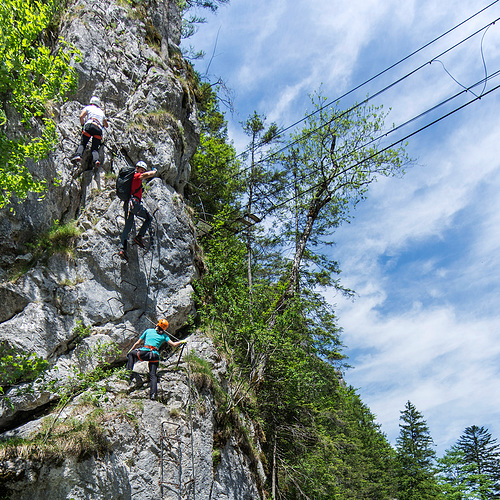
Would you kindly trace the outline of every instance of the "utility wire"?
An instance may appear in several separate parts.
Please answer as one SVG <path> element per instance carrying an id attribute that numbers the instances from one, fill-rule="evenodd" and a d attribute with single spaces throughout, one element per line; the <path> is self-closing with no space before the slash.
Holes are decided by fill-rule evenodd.
<path id="1" fill-rule="evenodd" d="M 395 141 L 389 145 L 345 169 L 344 172 L 354 168 L 367 161 L 388 150 L 398 144 L 404 141 L 434 125 L 444 119 L 463 109 L 471 104 L 492 93 L 500 88 L 500 84 L 479 96 L 475 97 L 466 103 L 454 109 L 442 116 L 414 131 L 402 138 Z M 276 204 L 269 208 L 261 220 L 275 210 L 283 206 L 296 198 L 308 193 L 320 186 L 319 182 L 297 195 L 295 195 L 280 203 Z M 249 227 L 255 226 L 258 222 L 249 223 Z M 234 233 L 237 234 L 242 231 L 239 230 Z M 499 74 L 500 71 L 496 71 L 495 75 Z"/>
<path id="2" fill-rule="evenodd" d="M 484 93 L 484 87 L 479 96 L 473 92 L 471 89 L 481 84 L 486 85 L 487 81 L 494 78 L 500 74 L 500 70 L 498 70 L 467 88 L 462 86 L 464 90 L 461 91 L 452 96 L 451 96 L 419 114 L 411 118 L 405 122 L 378 136 L 373 138 L 369 141 L 358 146 L 352 150 L 340 157 L 335 161 L 343 161 L 349 156 L 358 151 L 361 150 L 385 137 L 390 135 L 417 120 L 423 117 L 455 99 L 465 93 L 470 92 L 479 100 Z M 270 193 L 262 191 L 258 185 L 254 186 L 254 187 L 258 188 L 263 197 L 255 196 L 254 199 L 255 202 L 259 202 L 263 198 L 265 198 L 291 186 L 293 184 L 289 183 Z M 308 175 L 303 175 L 296 180 L 303 181 Z"/>
<path id="3" fill-rule="evenodd" d="M 500 74 L 500 69 L 492 74 L 470 86 L 430 108 L 388 131 L 383 133 L 367 142 L 360 145 L 337 159 L 337 161 L 343 161 L 354 153 L 389 135 L 432 112 L 456 98 L 469 91 L 473 88 L 494 78 Z M 281 191 L 290 187 L 292 183 L 281 186 L 272 191 L 263 193 L 259 188 L 262 196 L 255 196 L 254 201 L 258 202 L 271 195 L 274 195 Z M 248 222 L 247 229 L 262 221 L 267 214 L 274 209 L 298 198 L 294 196 L 277 206 L 273 204 L 264 216 L 258 221 L 252 223 Z M 304 174 L 297 179 L 298 182 L 305 180 L 310 174 Z M 391 147 L 406 140 L 406 138 L 402 138 L 392 144 Z M 372 157 L 369 157 L 348 168 L 353 168 Z M 479 96 L 473 93 L 477 101 L 484 93 Z M 311 190 L 308 190 L 299 194 L 299 196 L 305 194 Z M 239 210 L 233 210 L 232 214 L 236 215 Z M 316 184 L 312 189 L 316 188 L 320 184 Z M 236 222 L 234 219 L 230 224 Z M 385 151 L 385 148 L 378 153 Z"/>
<path id="4" fill-rule="evenodd" d="M 407 74 L 361 102 L 344 111 L 333 119 L 339 119 L 386 91 L 433 62 L 440 62 L 438 58 L 447 53 L 455 49 L 455 48 L 484 30 L 485 32 L 500 19 L 500 17 L 485 25 L 470 35 L 464 38 L 451 47 L 445 50 L 429 61 L 421 65 Z M 312 135 L 331 123 L 332 119 L 309 131 L 308 134 L 301 136 L 290 142 L 281 148 L 271 153 L 267 156 L 255 162 L 254 166 L 267 161 L 293 146 L 302 140 Z M 465 92 L 470 91 L 475 97 L 479 98 L 483 95 L 485 86 L 489 78 L 487 75 L 483 80 L 467 88 L 457 82 L 463 88 Z M 414 118 L 407 123 L 409 123 L 433 110 L 464 92 L 461 92 L 446 100 Z M 470 90 L 482 82 L 484 82 L 484 87 L 482 93 L 478 96 Z M 264 198 L 274 193 L 264 193 L 259 189 Z M 243 173 L 246 169 L 230 177 L 235 178 Z M 483 63 L 486 71 L 486 66 L 484 60 L 484 55 L 482 51 Z M 304 118 L 303 120 L 314 115 L 314 112 Z M 315 111 L 316 113 L 327 106 L 323 107 Z M 495 0 L 490 6 L 496 3 L 500 0 Z M 258 201 L 262 198 L 256 197 L 255 201 Z M 382 135 L 385 136 L 392 132 L 391 131 Z M 402 128 L 403 124 L 395 129 Z M 499 73 L 495 72 L 494 76 Z M 237 213 L 237 210 L 232 213 Z M 484 40 L 484 34 L 482 40 Z M 396 144 L 401 141 L 397 141 Z"/>
<path id="5" fill-rule="evenodd" d="M 279 135 L 293 128 L 324 109 L 332 105 L 358 90 L 417 54 L 468 22 L 500 1 L 500 0 L 496 0 L 491 3 L 440 35 L 436 37 L 422 46 L 396 62 L 391 65 L 335 99 L 331 101 L 297 121 L 279 131 L 277 135 Z M 379 95 L 387 89 L 403 80 L 426 65 L 425 63 L 423 66 L 418 68 L 392 85 L 374 95 Z M 235 158 L 242 156 L 249 152 L 252 149 L 248 148 L 242 152 L 238 154 Z M 484 26 L 483 28 L 464 40 L 465 41 L 484 29 Z M 259 147 L 266 143 L 261 142 L 256 145 Z M 487 24 L 488 28 L 497 21 Z M 445 52 L 436 57 L 441 57 Z"/>
<path id="6" fill-rule="evenodd" d="M 438 58 L 448 53 L 478 34 L 482 31 L 490 27 L 500 20 L 500 17 L 499 17 L 473 33 L 439 54 L 435 57 L 423 64 L 408 73 L 367 98 L 344 111 L 336 118 L 340 118 L 372 100 L 416 73 L 428 65 L 438 61 Z M 256 161 L 255 164 L 264 163 L 297 143 L 303 138 L 301 137 L 290 142 L 281 148 L 273 152 L 261 159 Z M 329 125 L 330 121 L 318 125 L 318 127 L 308 132 L 310 136 L 325 126 Z M 303 120 L 307 119 L 316 113 L 326 108 L 328 106 L 325 106 L 306 116 Z M 248 170 L 248 168 L 239 172 L 232 177 L 236 177 Z"/>
<path id="7" fill-rule="evenodd" d="M 487 76 L 487 71 L 486 62 L 484 57 L 483 44 L 485 36 L 490 27 L 494 24 L 490 24 L 483 34 L 483 35 L 481 39 L 481 54 L 485 77 Z M 465 89 L 465 86 L 463 85 L 450 73 L 442 62 L 438 60 L 435 62 L 439 62 L 442 66 L 445 72 L 460 86 Z M 481 95 L 483 94 L 486 87 L 486 78 L 485 80 L 484 85 L 482 90 L 480 94 Z M 475 93 L 470 90 L 472 94 L 479 98 Z"/>

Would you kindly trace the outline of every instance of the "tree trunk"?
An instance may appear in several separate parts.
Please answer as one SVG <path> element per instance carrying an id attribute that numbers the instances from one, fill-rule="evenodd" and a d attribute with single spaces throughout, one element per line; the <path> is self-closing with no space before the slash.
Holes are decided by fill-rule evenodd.
<path id="1" fill-rule="evenodd" d="M 300 266 L 307 244 L 312 232 L 314 224 L 322 208 L 332 199 L 327 189 L 327 184 L 325 181 L 318 189 L 309 207 L 306 224 L 296 248 L 291 272 L 288 279 L 288 283 L 286 289 L 276 302 L 270 321 L 271 328 L 276 324 L 277 315 L 283 312 L 289 300 L 294 297 L 299 275 Z"/>
<path id="2" fill-rule="evenodd" d="M 273 451 L 272 470 L 272 498 L 276 500 L 276 478 L 277 474 L 276 463 L 277 441 L 277 434 L 275 430 L 274 437 Z"/>

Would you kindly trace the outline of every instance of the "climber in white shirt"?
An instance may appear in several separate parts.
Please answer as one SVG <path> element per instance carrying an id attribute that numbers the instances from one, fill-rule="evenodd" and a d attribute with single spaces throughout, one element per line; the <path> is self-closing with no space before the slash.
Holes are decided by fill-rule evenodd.
<path id="1" fill-rule="evenodd" d="M 86 146 L 91 137 L 92 139 L 91 149 L 92 155 L 92 164 L 97 167 L 100 165 L 99 158 L 99 148 L 101 144 L 103 127 L 108 128 L 108 123 L 103 110 L 101 108 L 101 104 L 99 98 L 94 95 L 90 100 L 90 104 L 84 107 L 80 114 L 80 122 L 82 126 L 82 135 L 81 142 L 75 154 L 71 160 L 74 164 L 80 161 Z"/>

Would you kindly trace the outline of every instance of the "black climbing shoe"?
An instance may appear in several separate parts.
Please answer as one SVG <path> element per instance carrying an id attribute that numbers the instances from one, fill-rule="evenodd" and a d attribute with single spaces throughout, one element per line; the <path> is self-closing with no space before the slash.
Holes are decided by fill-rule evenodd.
<path id="1" fill-rule="evenodd" d="M 150 398 L 153 402 L 154 401 L 157 399 L 157 394 L 153 393 L 154 394 L 151 394 Z"/>
<path id="2" fill-rule="evenodd" d="M 95 168 L 99 168 L 100 166 L 100 161 L 96 161 L 94 164 Z"/>
<path id="3" fill-rule="evenodd" d="M 70 161 L 75 164 L 79 163 L 81 161 L 81 157 L 78 155 L 77 155 L 72 158 L 71 159 Z"/>
<path id="4" fill-rule="evenodd" d="M 135 243 L 142 248 L 145 248 L 145 245 L 142 236 L 138 236 L 140 235 L 137 236 L 133 238 L 134 243 Z"/>
<path id="5" fill-rule="evenodd" d="M 119 255 L 122 259 L 128 262 L 128 256 L 125 250 L 120 250 Z"/>

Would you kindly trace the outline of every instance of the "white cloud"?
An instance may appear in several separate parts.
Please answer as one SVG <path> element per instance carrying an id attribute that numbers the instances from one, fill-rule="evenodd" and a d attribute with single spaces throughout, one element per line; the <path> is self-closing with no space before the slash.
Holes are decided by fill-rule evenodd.
<path id="1" fill-rule="evenodd" d="M 457 318 L 452 308 L 424 309 L 416 305 L 414 309 L 389 317 L 380 316 L 373 308 L 373 296 L 366 299 L 362 296 L 358 301 L 341 305 L 339 312 L 346 334 L 346 343 L 367 351 L 370 355 L 358 357 L 355 367 L 346 374 L 347 381 L 359 389 L 363 398 L 378 417 L 389 437 L 394 440 L 398 432 L 398 420 L 394 412 L 402 410 L 406 401 L 411 400 L 434 427 L 434 436 L 441 437 L 450 421 L 442 414 L 443 408 L 460 416 L 461 425 L 468 419 L 468 425 L 486 425 L 486 422 L 478 422 L 478 408 L 485 408 L 484 416 L 490 426 L 495 423 L 494 416 L 499 417 L 500 395 L 495 388 L 499 377 L 500 346 L 497 341 L 500 328 L 496 319 L 469 323 Z M 453 439 L 457 440 L 460 434 L 454 434 Z M 490 430 L 500 431 L 499 427 Z"/>

